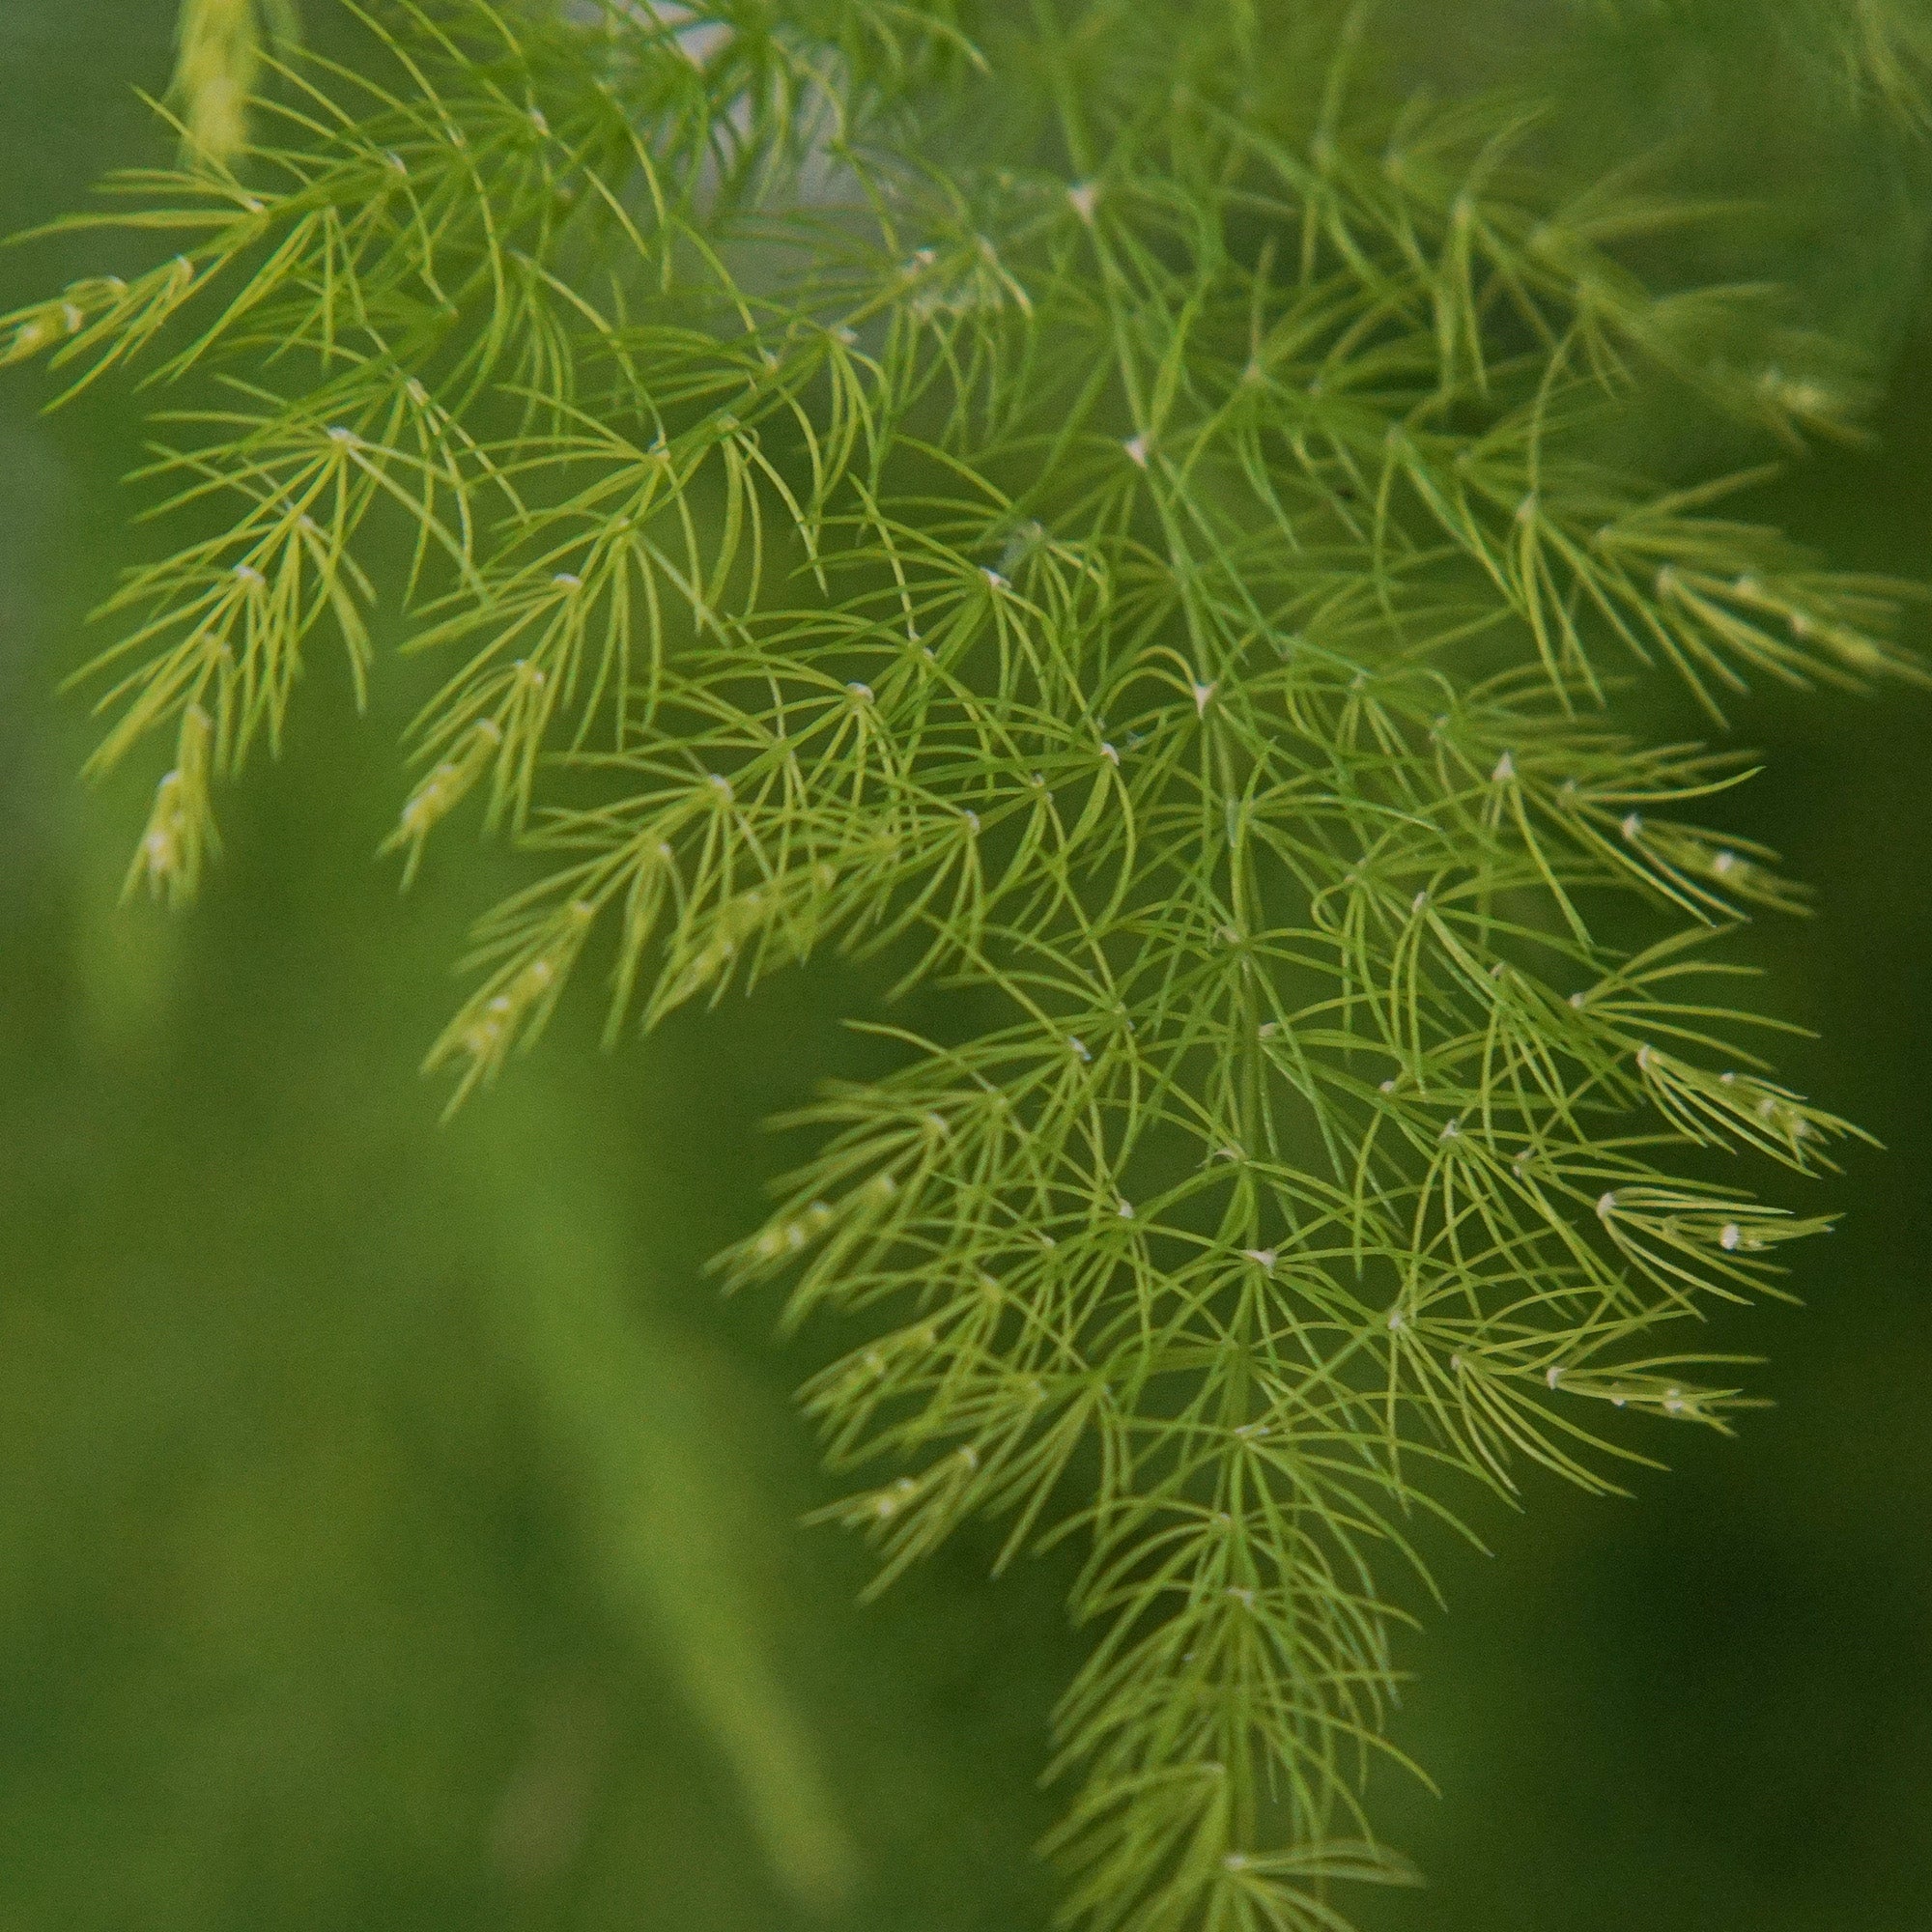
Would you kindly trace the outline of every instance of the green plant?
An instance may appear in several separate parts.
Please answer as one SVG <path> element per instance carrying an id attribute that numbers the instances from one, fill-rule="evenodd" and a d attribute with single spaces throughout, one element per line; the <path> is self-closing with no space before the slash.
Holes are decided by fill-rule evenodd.
<path id="1" fill-rule="evenodd" d="M 724 1261 L 732 1282 L 790 1277 L 792 1319 L 839 1308 L 862 1338 L 807 1394 L 839 1465 L 888 1469 L 838 1514 L 881 1542 L 884 1582 L 973 1513 L 1005 1522 L 1009 1551 L 1077 1536 L 1088 1553 L 1072 1608 L 1097 1634 L 1059 1717 L 1069 1918 L 1141 1929 L 1337 1925 L 1336 1882 L 1406 1876 L 1373 1833 L 1361 1784 L 1384 1741 L 1400 1569 L 1476 1485 L 1508 1492 L 1525 1462 L 1597 1488 L 1636 1454 L 1616 1408 L 1721 1428 L 1739 1397 L 1727 1359 L 1663 1333 L 1719 1301 L 1776 1292 L 1781 1243 L 1823 1225 L 1744 1193 L 1707 1151 L 1745 1150 L 1807 1174 L 1850 1129 L 1774 1081 L 1714 947 L 1749 908 L 1798 904 L 1770 854 L 1700 822 L 1744 767 L 1699 745 L 1642 746 L 1603 715 L 1634 668 L 1674 670 L 1714 720 L 1752 675 L 1856 685 L 1913 666 L 1889 639 L 1898 587 L 1833 574 L 1723 506 L 1748 475 L 1668 488 L 1610 464 L 1601 434 L 1659 394 L 1790 441 L 1845 429 L 1859 399 L 1838 356 L 1742 288 L 1644 286 L 1628 263 L 1711 211 L 1617 184 L 1560 192 L 1519 108 L 1387 101 L 1365 69 L 1370 16 L 1311 6 L 953 8 L 875 0 L 565 10 L 456 0 L 361 13 L 362 58 L 269 57 L 258 144 L 210 134 L 185 73 L 187 160 L 116 185 L 181 254 L 8 318 L 13 346 L 88 383 L 140 355 L 183 392 L 148 475 L 187 535 L 109 601 L 126 636 L 101 661 L 104 771 L 159 731 L 176 739 L 128 881 L 185 899 L 214 844 L 213 789 L 280 730 L 306 655 L 325 642 L 371 677 L 384 602 L 440 674 L 412 734 L 420 771 L 390 841 L 407 878 L 446 821 L 470 809 L 531 855 L 533 882 L 481 926 L 477 987 L 431 1056 L 460 1101 L 531 1041 L 585 960 L 609 974 L 612 1037 L 836 944 L 964 989 L 948 1038 L 900 1034 L 902 1071 L 811 1109 L 823 1144 L 770 1224 Z M 1910 30 L 1860 6 L 1887 92 L 1909 88 Z"/>
<path id="2" fill-rule="evenodd" d="M 270 47 L 291 47 L 297 39 L 297 18 L 289 0 L 183 0 L 178 28 L 179 49 L 174 93 L 183 120 L 183 143 L 185 156 L 223 167 L 244 154 L 249 138 L 247 105 L 259 83 L 265 40 Z"/>

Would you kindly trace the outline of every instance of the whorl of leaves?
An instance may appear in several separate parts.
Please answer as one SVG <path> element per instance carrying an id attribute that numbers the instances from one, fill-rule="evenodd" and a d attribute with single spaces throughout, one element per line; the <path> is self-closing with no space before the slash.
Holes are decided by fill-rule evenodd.
<path id="1" fill-rule="evenodd" d="M 1481 108 L 1379 110 L 1316 7 L 782 0 L 569 11 L 454 0 L 361 15 L 380 60 L 281 66 L 244 158 L 115 181 L 132 211 L 87 219 L 172 237 L 181 253 L 9 318 L 7 342 L 85 383 L 145 355 L 151 384 L 185 385 L 147 474 L 194 534 L 112 597 L 100 766 L 176 734 L 133 878 L 184 893 L 212 844 L 211 793 L 280 729 L 306 657 L 327 641 L 373 677 L 376 601 L 411 613 L 409 651 L 437 668 L 393 842 L 409 867 L 465 803 L 536 857 L 535 883 L 483 924 L 477 988 L 431 1057 L 466 1094 L 531 1039 L 584 956 L 611 960 L 611 1029 L 748 984 L 818 947 L 886 948 L 1005 1009 L 981 1037 L 903 1041 L 902 1070 L 811 1109 L 827 1135 L 777 1217 L 725 1263 L 734 1281 L 790 1271 L 796 1320 L 827 1305 L 862 1316 L 866 1340 L 808 1392 L 838 1463 L 889 1471 L 838 1513 L 880 1540 L 888 1578 L 972 1515 L 1005 1522 L 1009 1551 L 1074 1535 L 1088 1552 L 1073 1606 L 1095 1641 L 1058 1716 L 1068 1918 L 1135 1932 L 1337 1927 L 1336 1880 L 1403 1878 L 1362 1811 L 1393 1683 L 1390 1566 L 1418 1561 L 1413 1525 L 1531 1463 L 1594 1487 L 1630 1448 L 1618 1408 L 1720 1427 L 1734 1397 L 1721 1362 L 1665 1331 L 1775 1287 L 1782 1243 L 1816 1227 L 1713 1177 L 1712 1148 L 1815 1170 L 1846 1127 L 1774 1082 L 1703 944 L 1756 907 L 1796 902 L 1767 853 L 1701 822 L 1740 767 L 1693 744 L 1643 749 L 1602 722 L 1612 679 L 1663 666 L 1716 709 L 1752 675 L 1850 685 L 1894 669 L 1889 586 L 1832 574 L 1719 505 L 1728 483 L 1670 492 L 1592 459 L 1592 423 L 1639 384 L 1663 385 L 1793 438 L 1835 421 L 1840 394 L 1739 290 L 1646 291 L 1615 252 L 1696 213 L 1621 188 L 1554 197 L 1520 159 L 1522 121 Z M 406 581 L 385 581 L 398 528 L 414 531 Z"/>

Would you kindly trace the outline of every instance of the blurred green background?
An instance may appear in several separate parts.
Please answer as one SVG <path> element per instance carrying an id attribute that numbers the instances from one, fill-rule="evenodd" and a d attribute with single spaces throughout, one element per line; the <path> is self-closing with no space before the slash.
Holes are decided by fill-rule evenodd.
<path id="1" fill-rule="evenodd" d="M 147 538 L 126 527 L 140 424 L 128 390 L 107 386 L 49 420 L 31 372 L 0 379 L 0 1922 L 6 1932 L 251 1932 L 436 1927 L 1036 1932 L 1051 1896 L 1027 1849 L 1054 1810 L 1035 1785 L 1049 1705 L 1078 1657 L 1052 1563 L 986 1583 L 991 1544 L 965 1539 L 877 1605 L 859 1606 L 865 1552 L 797 1520 L 828 1494 L 787 1394 L 832 1337 L 779 1348 L 770 1305 L 722 1303 L 702 1263 L 748 1223 L 784 1151 L 757 1123 L 867 1052 L 837 1023 L 876 989 L 831 966 L 602 1059 L 583 1012 L 449 1128 L 414 1067 L 450 1006 L 450 937 L 509 875 L 452 845 L 407 899 L 370 860 L 401 795 L 390 748 L 404 692 L 358 724 L 332 666 L 318 665 L 285 756 L 228 801 L 228 852 L 191 919 L 116 903 L 141 784 L 82 792 L 83 707 L 53 688 L 89 651 L 83 612 Z M 1452 1609 L 1416 1638 L 1402 1740 L 1437 1776 L 1440 1798 L 1390 1781 L 1382 1816 L 1432 1878 L 1426 1892 L 1361 1901 L 1370 1931 L 1918 1932 L 1932 1923 L 1932 1332 L 1923 1279 L 1932 1228 L 1932 700 L 1895 692 L 1875 700 L 1757 698 L 1739 723 L 1770 766 L 1736 811 L 1817 886 L 1819 917 L 1752 934 L 1775 1010 L 1826 1030 L 1786 1058 L 1791 1079 L 1884 1139 L 1834 1189 L 1848 1221 L 1803 1264 L 1804 1309 L 1749 1316 L 1719 1338 L 1774 1356 L 1757 1384 L 1776 1401 L 1734 1442 L 1669 1437 L 1674 1472 L 1611 1504 L 1532 1485 L 1527 1518 L 1485 1517 L 1495 1555 L 1446 1560 Z M 1406 57 L 1446 86 L 1538 79 L 1566 92 L 1577 154 L 1676 145 L 1681 176 L 1747 183 L 1779 209 L 1734 245 L 1785 270 L 1885 374 L 1875 447 L 1814 459 L 1760 505 L 1850 565 L 1932 577 L 1932 305 L 1920 267 L 1931 206 L 1895 137 L 1823 101 L 1776 100 L 1731 13 L 1713 10 L 1702 48 L 1499 3 L 1416 14 Z M 173 11 L 160 0 L 0 0 L 0 226 L 13 230 L 75 204 L 99 171 L 167 152 L 132 87 L 165 84 Z M 0 309 L 96 263 L 70 241 L 0 259 Z"/>

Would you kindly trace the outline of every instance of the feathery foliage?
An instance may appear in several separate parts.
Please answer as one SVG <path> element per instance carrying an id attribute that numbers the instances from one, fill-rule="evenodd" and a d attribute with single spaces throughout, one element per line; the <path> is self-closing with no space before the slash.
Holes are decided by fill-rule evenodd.
<path id="1" fill-rule="evenodd" d="M 810 1108 L 821 1143 L 771 1222 L 723 1262 L 733 1283 L 789 1278 L 793 1321 L 838 1309 L 864 1337 L 806 1396 L 839 1467 L 885 1470 L 837 1513 L 879 1541 L 884 1582 L 972 1515 L 1005 1523 L 1008 1553 L 1075 1536 L 1087 1554 L 1072 1608 L 1095 1637 L 1057 1720 L 1069 1921 L 1134 1932 L 1338 1927 L 1337 1883 L 1406 1879 L 1364 1808 L 1394 1687 L 1400 1569 L 1421 1567 L 1420 1526 L 1536 1464 L 1596 1489 L 1637 1454 L 1616 1409 L 1724 1428 L 1737 1378 L 1683 1323 L 1779 1289 L 1782 1244 L 1826 1224 L 1758 1201 L 1712 1150 L 1814 1174 L 1851 1128 L 1776 1083 L 1718 942 L 1752 910 L 1802 903 L 1767 853 L 1705 822 L 1744 767 L 1700 744 L 1640 745 L 1604 717 L 1616 686 L 1651 667 L 1681 677 L 1715 723 L 1753 677 L 1854 687 L 1912 668 L 1890 638 L 1898 587 L 1832 572 L 1726 506 L 1747 476 L 1671 488 L 1604 461 L 1598 427 L 1646 388 L 1797 441 L 1846 428 L 1859 398 L 1829 347 L 1783 327 L 1753 289 L 1644 286 L 1627 261 L 1701 212 L 1619 183 L 1559 193 L 1533 164 L 1533 119 L 1511 107 L 1385 103 L 1363 72 L 1367 15 L 1295 4 L 954 6 L 944 0 L 738 0 L 710 7 L 386 0 L 355 14 L 369 58 L 274 57 L 252 145 L 196 135 L 190 163 L 110 182 L 129 208 L 74 222 L 165 237 L 180 253 L 7 319 L 8 360 L 41 354 L 75 389 L 131 363 L 170 389 L 146 480 L 185 537 L 108 600 L 121 636 L 95 667 L 104 771 L 160 736 L 176 745 L 128 880 L 185 899 L 214 844 L 214 790 L 279 736 L 308 658 L 338 650 L 358 692 L 378 670 L 379 605 L 432 671 L 391 847 L 405 871 L 465 812 L 531 854 L 532 883 L 481 924 L 474 990 L 430 1056 L 460 1101 L 527 1046 L 586 961 L 608 976 L 611 1036 L 836 945 L 976 991 L 982 1034 L 901 1042 L 900 1072 Z M 1906 74 L 1911 27 L 1861 3 L 1877 75 Z"/>

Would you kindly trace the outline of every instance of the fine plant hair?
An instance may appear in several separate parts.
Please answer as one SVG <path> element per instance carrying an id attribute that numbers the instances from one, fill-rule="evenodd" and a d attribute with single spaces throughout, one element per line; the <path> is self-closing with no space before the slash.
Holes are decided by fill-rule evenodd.
<path id="1" fill-rule="evenodd" d="M 1658 396 L 1791 445 L 1844 431 L 1859 400 L 1840 358 L 1743 288 L 1645 285 L 1631 269 L 1709 213 L 1625 180 L 1570 190 L 1548 179 L 1521 104 L 1390 102 L 1368 77 L 1375 16 L 1308 2 L 785 0 L 682 6 L 370 0 L 356 64 L 251 39 L 262 96 L 215 140 L 182 104 L 183 163 L 110 180 L 122 207 L 63 224 L 164 237 L 170 255 L 8 317 L 0 357 L 44 359 L 71 392 L 130 366 L 163 391 L 145 485 L 184 538 L 107 599 L 117 639 L 86 673 L 105 722 L 96 772 L 172 744 L 128 883 L 184 902 L 216 849 L 215 796 L 282 728 L 309 659 L 339 651 L 359 694 L 390 630 L 429 670 L 388 850 L 404 879 L 465 819 L 517 847 L 530 882 L 478 926 L 471 991 L 428 1058 L 461 1102 L 527 1048 L 575 979 L 602 979 L 611 1039 L 828 948 L 884 956 L 985 1024 L 935 1039 L 867 1017 L 898 1054 L 887 1078 L 831 1088 L 797 1119 L 819 1138 L 768 1222 L 720 1262 L 729 1283 L 789 1282 L 788 1321 L 840 1312 L 858 1342 L 805 1391 L 837 1469 L 871 1472 L 835 1514 L 878 1543 L 883 1585 L 971 1517 L 1002 1525 L 1005 1555 L 1071 1540 L 1089 1655 L 1055 1718 L 1065 1921 L 1130 1932 L 1340 1928 L 1342 1882 L 1407 1879 L 1369 1819 L 1364 1781 L 1388 1741 L 1399 1607 L 1434 1532 L 1536 1465 L 1595 1491 L 1645 1457 L 1633 1414 L 1722 1430 L 1743 1393 L 1698 1327 L 1719 1306 L 1781 1294 L 1783 1246 L 1827 1221 L 1756 1197 L 1716 1150 L 1808 1177 L 1853 1129 L 1776 1080 L 1724 938 L 1752 913 L 1803 903 L 1770 852 L 1714 824 L 1748 768 L 1728 750 L 1637 741 L 1612 719 L 1623 684 L 1676 678 L 1715 727 L 1752 679 L 1855 688 L 1915 668 L 1892 638 L 1900 586 L 1829 570 L 1728 501 L 1757 472 L 1665 484 L 1606 462 L 1602 432 Z M 1865 5 L 1886 90 L 1910 91 L 1912 47 Z"/>

